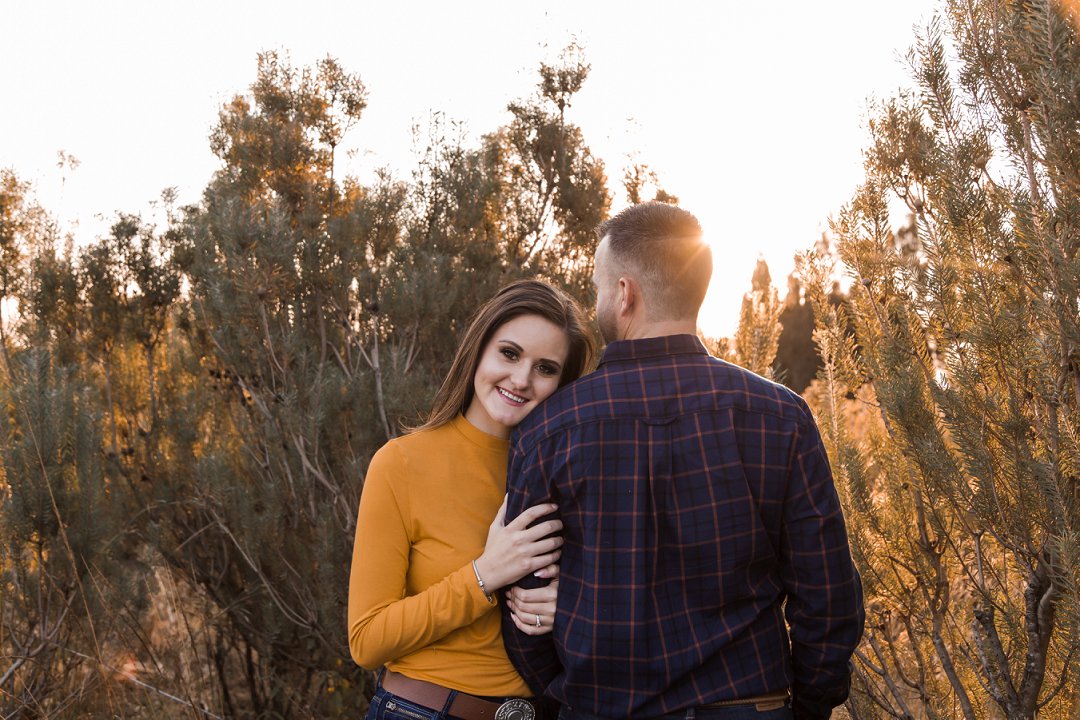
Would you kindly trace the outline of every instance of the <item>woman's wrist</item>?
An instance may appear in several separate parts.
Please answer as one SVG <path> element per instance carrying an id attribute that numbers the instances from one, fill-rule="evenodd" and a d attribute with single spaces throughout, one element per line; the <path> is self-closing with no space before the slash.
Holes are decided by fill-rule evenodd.
<path id="1" fill-rule="evenodd" d="M 475 578 L 478 585 L 485 598 L 490 605 L 495 605 L 496 603 L 494 592 L 497 588 L 487 584 L 483 578 L 483 574 L 478 566 L 478 562 L 482 561 L 482 557 L 471 562 Z"/>

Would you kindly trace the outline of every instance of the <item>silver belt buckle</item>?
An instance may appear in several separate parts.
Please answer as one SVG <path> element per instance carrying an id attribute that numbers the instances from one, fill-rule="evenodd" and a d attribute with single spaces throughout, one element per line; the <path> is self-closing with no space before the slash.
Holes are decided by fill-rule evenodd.
<path id="1" fill-rule="evenodd" d="M 502 703 L 495 713 L 494 720 L 534 720 L 536 715 L 534 706 L 528 701 L 520 698 L 513 698 Z"/>

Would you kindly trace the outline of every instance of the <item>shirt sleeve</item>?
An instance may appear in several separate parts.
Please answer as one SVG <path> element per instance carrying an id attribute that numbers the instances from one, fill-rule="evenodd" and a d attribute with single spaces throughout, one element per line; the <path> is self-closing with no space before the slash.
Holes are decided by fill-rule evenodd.
<path id="1" fill-rule="evenodd" d="M 804 408 L 805 418 L 800 424 L 792 449 L 790 483 L 785 501 L 781 549 L 782 575 L 787 596 L 785 613 L 790 629 L 793 670 L 793 711 L 798 720 L 828 718 L 832 708 L 847 699 L 850 683 L 850 659 L 862 635 L 864 616 L 861 582 L 852 560 L 844 521 L 828 460 L 819 432 L 808 410 Z"/>
<path id="2" fill-rule="evenodd" d="M 420 649 L 458 629 L 474 622 L 485 613 L 494 610 L 478 586 L 471 564 L 467 564 L 416 595 L 405 596 L 411 543 L 409 534 L 408 469 L 404 454 L 392 443 L 383 447 L 373 458 L 367 473 L 359 507 L 350 578 L 348 610 L 348 630 L 350 653 L 358 665 L 372 669 Z"/>
<path id="3" fill-rule="evenodd" d="M 537 636 L 526 635 L 514 626 L 509 609 L 504 602 L 502 606 L 502 631 L 504 644 L 511 663 L 536 695 L 543 695 L 548 686 L 562 671 L 554 640 L 555 632 Z M 547 482 L 538 451 L 535 447 L 524 453 L 519 443 L 513 442 L 510 449 L 507 484 L 507 508 L 505 520 L 509 522 L 527 508 L 540 503 L 551 501 L 554 496 Z M 529 574 L 515 584 L 523 588 L 533 588 L 545 586 L 549 581 Z M 540 520 L 560 517 L 558 511 Z"/>

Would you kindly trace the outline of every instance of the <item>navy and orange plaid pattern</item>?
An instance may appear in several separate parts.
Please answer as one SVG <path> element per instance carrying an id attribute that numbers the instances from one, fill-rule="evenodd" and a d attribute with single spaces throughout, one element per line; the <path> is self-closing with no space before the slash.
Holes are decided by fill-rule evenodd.
<path id="1" fill-rule="evenodd" d="M 550 499 L 558 504 L 565 529 L 555 633 L 533 638 L 520 632 L 504 617 L 504 639 L 511 659 L 530 686 L 575 709 L 604 717 L 651 717 L 691 706 L 793 688 L 797 717 L 813 717 L 847 696 L 849 660 L 862 632 L 863 612 L 860 581 L 851 558 L 842 514 L 820 435 L 804 400 L 786 388 L 712 357 L 695 336 L 681 335 L 610 343 L 596 372 L 554 394 L 522 423 L 512 435 L 508 481 L 508 522 L 525 508 Z"/>

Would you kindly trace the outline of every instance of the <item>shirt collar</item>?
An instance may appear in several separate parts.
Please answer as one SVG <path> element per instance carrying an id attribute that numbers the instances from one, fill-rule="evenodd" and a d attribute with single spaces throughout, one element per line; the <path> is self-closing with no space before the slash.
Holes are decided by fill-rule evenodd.
<path id="1" fill-rule="evenodd" d="M 655 357 L 660 357 L 679 354 L 709 354 L 697 335 L 681 334 L 632 340 L 615 341 L 606 346 L 600 364 L 622 361 L 632 361 Z"/>

